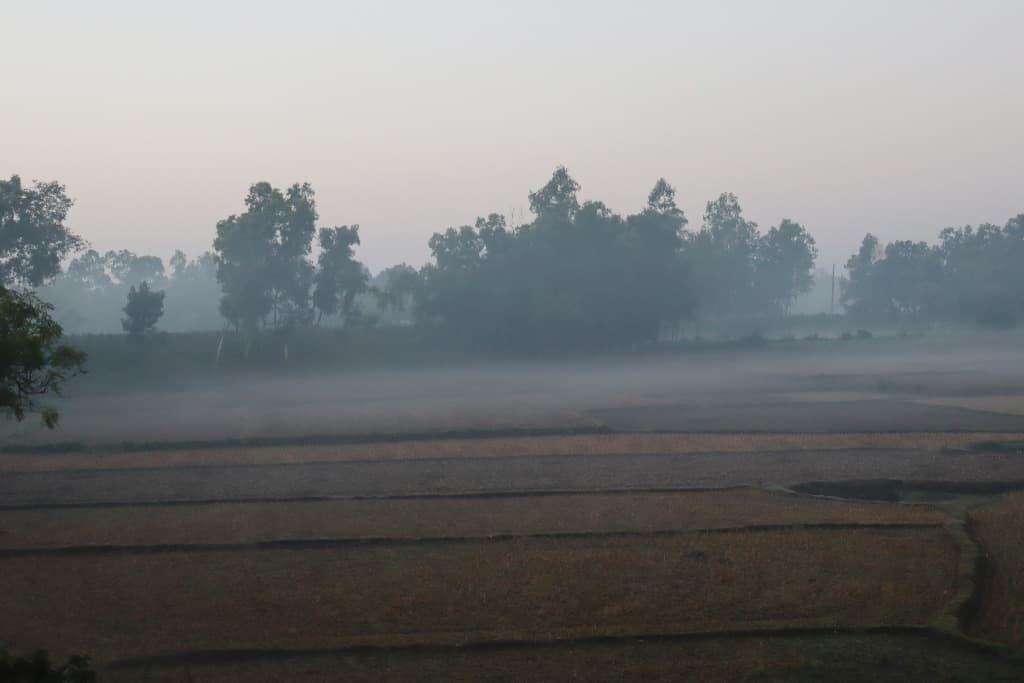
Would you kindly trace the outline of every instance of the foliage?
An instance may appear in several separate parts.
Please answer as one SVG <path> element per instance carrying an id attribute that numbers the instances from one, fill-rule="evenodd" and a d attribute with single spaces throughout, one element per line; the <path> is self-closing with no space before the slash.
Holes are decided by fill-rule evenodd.
<path id="1" fill-rule="evenodd" d="M 270 318 L 274 327 L 289 326 L 308 321 L 313 317 L 309 302 L 314 269 L 307 259 L 315 231 L 317 216 L 313 188 L 308 184 L 295 184 L 283 192 L 262 181 L 251 186 L 245 201 L 246 211 L 239 215 L 233 215 L 219 222 L 214 247 L 217 257 L 217 278 L 223 289 L 220 309 L 225 318 L 236 326 L 252 333 Z"/>
<path id="2" fill-rule="evenodd" d="M 94 683 L 97 679 L 95 672 L 91 668 L 90 658 L 85 656 L 71 656 L 64 665 L 53 666 L 46 651 L 39 650 L 30 658 L 12 657 L 7 652 L 0 650 L 0 683 Z"/>
<path id="3" fill-rule="evenodd" d="M 694 269 L 694 281 L 697 285 L 699 308 L 703 314 L 730 312 L 748 313 L 754 307 L 750 305 L 755 285 L 756 253 L 758 245 L 757 224 L 744 218 L 737 197 L 731 193 L 724 193 L 715 200 L 707 203 L 701 230 L 693 236 L 688 247 L 689 257 Z"/>
<path id="4" fill-rule="evenodd" d="M 151 290 L 147 281 L 143 280 L 138 287 L 132 286 L 127 296 L 127 302 L 123 309 L 125 316 L 122 320 L 122 326 L 125 332 L 131 337 L 137 339 L 152 331 L 164 312 L 164 304 L 165 292 Z"/>
<path id="5" fill-rule="evenodd" d="M 147 255 L 140 256 L 126 250 L 108 251 L 104 257 L 104 261 L 111 274 L 114 281 L 130 285 L 136 285 L 144 281 L 155 284 L 163 283 L 165 279 L 165 271 L 163 262 L 159 257 Z"/>
<path id="6" fill-rule="evenodd" d="M 865 238 L 858 253 L 850 258 L 846 265 L 849 277 L 842 293 L 843 304 L 852 315 L 863 320 L 888 321 L 909 319 L 935 321 L 968 322 L 993 327 L 1012 327 L 1024 312 L 1024 275 L 1019 266 L 1024 256 L 1024 214 L 1009 220 L 1004 227 L 987 224 L 978 227 L 946 228 L 940 232 L 938 244 L 930 245 L 923 242 L 897 241 L 880 248 L 877 238 L 869 234 Z"/>
<path id="7" fill-rule="evenodd" d="M 55 182 L 35 183 L 31 188 L 23 186 L 20 177 L 14 174 L 8 181 L 0 180 L 0 286 L 39 286 L 59 273 L 62 259 L 82 248 L 84 241 L 69 231 L 63 223 L 73 202 L 66 195 L 64 186 Z"/>
<path id="8" fill-rule="evenodd" d="M 0 287 L 0 408 L 4 408 L 17 420 L 23 420 L 27 412 L 38 410 L 36 398 L 49 393 L 60 395 L 65 379 L 81 372 L 86 355 L 69 345 L 60 343 L 63 333 L 61 326 L 50 317 L 51 306 L 38 299 L 34 294 Z M 57 426 L 58 414 L 54 408 L 41 408 L 41 418 L 44 425 L 50 428 Z"/>
<path id="9" fill-rule="evenodd" d="M 686 231 L 687 219 L 676 203 L 674 188 L 662 178 L 655 183 L 642 212 L 622 217 L 598 201 L 579 201 L 579 184 L 561 166 L 541 189 L 530 194 L 533 222 L 511 227 L 499 213 L 478 219 L 476 224 L 435 234 L 429 241 L 434 260 L 421 271 L 414 299 L 418 324 L 442 332 L 447 338 L 482 348 L 526 350 L 569 349 L 624 346 L 652 341 L 694 313 L 709 317 L 787 312 L 795 297 L 810 288 L 816 251 L 813 239 L 801 225 L 787 219 L 762 238 L 755 223 L 744 218 L 736 196 L 726 193 L 707 205 L 702 228 L 696 235 Z"/>
<path id="10" fill-rule="evenodd" d="M 772 227 L 766 235 L 760 238 L 757 248 L 755 262 L 755 289 L 768 307 L 788 314 L 795 298 L 811 289 L 813 282 L 813 270 L 817 252 L 814 239 L 801 225 L 785 218 L 777 227 Z"/>
<path id="11" fill-rule="evenodd" d="M 329 228 L 320 228 L 318 235 L 320 253 L 317 260 L 318 269 L 313 278 L 314 288 L 312 297 L 314 306 L 318 312 L 318 322 L 323 315 L 340 315 L 347 323 L 358 313 L 354 303 L 357 295 L 367 290 L 369 275 L 361 263 L 354 258 L 354 246 L 360 243 L 358 225 Z"/>
<path id="12" fill-rule="evenodd" d="M 166 293 L 164 315 L 161 321 L 161 329 L 177 332 L 219 329 L 224 325 L 218 309 L 220 289 L 216 279 L 216 265 L 213 253 L 206 252 L 191 260 L 180 250 L 169 260 L 169 273 L 158 256 L 137 255 L 125 250 L 102 254 L 90 249 L 72 260 L 64 273 L 57 276 L 52 283 L 38 289 L 40 296 L 54 305 L 54 316 L 69 333 L 91 333 L 120 331 L 124 303 L 132 286 L 136 287 L 144 280 L 152 287 L 162 287 Z"/>
<path id="13" fill-rule="evenodd" d="M 421 283 L 418 271 L 407 264 L 403 263 L 385 269 L 378 274 L 373 284 L 378 304 L 383 308 L 399 311 L 404 311 L 410 308 L 414 297 Z"/>
<path id="14" fill-rule="evenodd" d="M 500 213 L 477 219 L 476 224 L 436 234 L 429 240 L 434 262 L 424 267 L 414 301 L 418 323 L 439 330 L 449 338 L 481 348 L 531 350 L 584 348 L 630 344 L 655 339 L 662 323 L 675 321 L 687 313 L 689 303 L 685 295 L 687 267 L 682 254 L 685 217 L 675 204 L 673 189 L 662 179 L 652 192 L 646 210 L 627 219 L 613 213 L 602 202 L 579 202 L 577 195 L 579 187 L 564 168 L 557 168 L 547 185 L 529 195 L 534 222 L 511 227 Z"/>

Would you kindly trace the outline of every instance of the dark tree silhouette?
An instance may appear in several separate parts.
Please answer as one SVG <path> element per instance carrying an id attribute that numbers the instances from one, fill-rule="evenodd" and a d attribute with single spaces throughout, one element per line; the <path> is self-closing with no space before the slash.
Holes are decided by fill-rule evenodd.
<path id="1" fill-rule="evenodd" d="M 148 282 L 143 280 L 138 287 L 132 286 L 127 294 L 127 302 L 123 309 L 125 316 L 122 320 L 122 328 L 132 339 L 139 340 L 154 330 L 156 324 L 163 315 L 165 292 L 150 289 Z"/>
<path id="2" fill-rule="evenodd" d="M 51 306 L 41 301 L 33 294 L 0 287 L 0 408 L 6 409 L 11 416 L 20 421 L 28 412 L 39 411 L 44 425 L 49 428 L 56 427 L 59 415 L 53 407 L 42 407 L 37 404 L 38 398 L 49 393 L 59 395 L 66 379 L 82 372 L 85 354 L 69 345 L 61 343 L 63 329 L 50 316 Z"/>
<path id="3" fill-rule="evenodd" d="M 64 186 L 54 182 L 36 183 L 30 188 L 24 187 L 19 176 L 15 175 L 7 181 L 0 180 L 0 284 L 7 286 L 39 286 L 59 273 L 62 259 L 85 246 L 83 240 L 69 231 L 63 223 L 73 202 L 66 195 Z"/>
<path id="4" fill-rule="evenodd" d="M 354 258 L 354 246 L 360 243 L 358 225 L 319 229 L 318 240 L 321 251 L 317 259 L 318 267 L 314 277 L 313 303 L 318 312 L 318 322 L 323 315 L 341 315 L 346 322 L 355 314 L 354 302 L 355 297 L 367 290 L 368 275 L 361 263 Z"/>
<path id="5" fill-rule="evenodd" d="M 247 211 L 239 215 L 233 215 L 219 222 L 214 247 L 217 257 L 217 278 L 223 289 L 221 311 L 225 318 L 251 335 L 269 319 L 274 327 L 287 326 L 309 321 L 312 317 L 309 301 L 314 269 L 308 261 L 317 218 L 313 188 L 308 184 L 295 184 L 283 192 L 264 181 L 251 186 L 245 201 Z"/>

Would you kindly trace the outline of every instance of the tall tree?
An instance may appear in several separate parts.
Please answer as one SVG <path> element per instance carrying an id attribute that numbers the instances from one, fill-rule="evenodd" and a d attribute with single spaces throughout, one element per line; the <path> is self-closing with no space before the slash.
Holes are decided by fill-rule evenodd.
<path id="1" fill-rule="evenodd" d="M 64 186 L 56 182 L 36 183 L 31 187 L 25 187 L 19 176 L 14 175 L 7 181 L 0 180 L 0 284 L 7 286 L 24 286 L 37 287 L 59 273 L 62 260 L 84 246 L 84 240 L 71 233 L 64 223 L 73 201 L 67 197 Z"/>
<path id="2" fill-rule="evenodd" d="M 688 257 L 693 273 L 694 283 L 704 313 L 724 313 L 751 312 L 758 240 L 757 224 L 744 218 L 737 197 L 731 193 L 723 193 L 715 200 L 707 203 L 700 232 L 693 237 L 687 247 Z"/>
<path id="3" fill-rule="evenodd" d="M 878 238 L 868 232 L 863 239 L 857 253 L 849 258 L 844 266 L 848 274 L 842 288 L 840 300 L 848 312 L 862 316 L 869 316 L 877 314 L 880 308 L 885 308 L 885 301 L 879 301 L 880 293 L 873 278 L 874 267 L 880 256 L 880 250 Z"/>
<path id="4" fill-rule="evenodd" d="M 264 181 L 251 186 L 245 201 L 246 211 L 239 215 L 233 215 L 219 222 L 214 246 L 217 256 L 217 277 L 222 286 L 221 312 L 228 320 L 246 331 L 253 332 L 269 318 L 275 327 L 308 320 L 311 315 L 309 300 L 313 269 L 307 258 L 311 250 L 317 216 L 313 188 L 308 184 L 295 184 L 283 192 Z"/>
<path id="5" fill-rule="evenodd" d="M 59 416 L 55 408 L 37 404 L 39 397 L 49 394 L 60 395 L 65 380 L 82 372 L 85 357 L 84 353 L 62 342 L 63 330 L 50 316 L 51 306 L 43 302 L 31 292 L 19 292 L 0 286 L 0 407 L 20 422 L 30 412 L 39 411 L 43 425 L 51 429 L 55 427 Z"/>
<path id="6" fill-rule="evenodd" d="M 760 298 L 769 306 L 788 314 L 793 301 L 798 296 L 810 290 L 813 283 L 813 270 L 817 252 L 814 239 L 801 225 L 785 218 L 777 227 L 772 227 L 759 241 L 756 254 L 755 288 Z"/>
<path id="7" fill-rule="evenodd" d="M 577 195 L 580 186 L 569 174 L 565 166 L 559 166 L 554 172 L 551 178 L 541 189 L 529 194 L 529 201 L 531 210 L 539 220 L 555 222 L 569 221 L 580 207 Z"/>
<path id="8" fill-rule="evenodd" d="M 314 276 L 313 306 L 318 310 L 318 322 L 323 315 L 341 315 L 347 323 L 355 312 L 354 303 L 356 296 L 367 290 L 368 275 L 362 264 L 354 258 L 354 247 L 360 244 L 358 225 L 319 229 L 318 237 L 320 251 L 317 262 L 318 268 Z"/>

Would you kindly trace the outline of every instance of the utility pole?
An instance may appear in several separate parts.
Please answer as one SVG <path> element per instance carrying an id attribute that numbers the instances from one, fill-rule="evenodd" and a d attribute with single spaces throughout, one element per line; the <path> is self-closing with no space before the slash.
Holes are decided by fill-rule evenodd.
<path id="1" fill-rule="evenodd" d="M 830 316 L 834 315 L 835 289 L 835 264 L 832 264 L 831 296 L 830 307 Z"/>

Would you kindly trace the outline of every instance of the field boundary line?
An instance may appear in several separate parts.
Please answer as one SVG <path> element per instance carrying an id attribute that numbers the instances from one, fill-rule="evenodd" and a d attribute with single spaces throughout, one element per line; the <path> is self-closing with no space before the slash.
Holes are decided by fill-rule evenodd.
<path id="1" fill-rule="evenodd" d="M 586 635 L 544 639 L 516 638 L 468 640 L 457 643 L 368 643 L 318 649 L 248 648 L 187 651 L 144 657 L 116 659 L 106 663 L 105 668 L 119 670 L 182 665 L 187 664 L 204 665 L 243 661 L 298 658 L 316 656 L 354 655 L 387 652 L 419 651 L 450 652 L 465 650 L 501 650 L 535 648 L 554 648 L 570 645 L 581 646 L 644 641 L 657 642 L 675 642 L 761 638 L 790 638 L 857 635 L 902 635 L 941 640 L 964 650 L 992 655 L 1011 661 L 1022 662 L 1003 646 L 924 626 L 908 625 L 878 625 L 859 627 L 788 627 L 723 631 L 671 632 L 644 632 L 629 634 Z"/>
<path id="2" fill-rule="evenodd" d="M 522 540 L 533 541 L 560 540 L 610 540 L 615 539 L 684 537 L 727 534 L 820 531 L 898 530 L 944 529 L 948 526 L 941 522 L 928 522 L 914 523 L 901 522 L 897 523 L 824 523 L 753 525 L 674 530 L 566 532 L 479 535 L 475 536 L 377 537 L 357 537 L 326 539 L 284 539 L 235 543 L 196 543 L 133 545 L 98 545 L 0 548 L 0 559 L 22 557 L 104 555 L 142 555 L 187 552 L 209 552 L 251 550 L 311 550 L 333 548 L 432 545 L 453 545 L 497 543 Z"/>
<path id="3" fill-rule="evenodd" d="M 599 436 L 642 437 L 646 435 L 692 437 L 708 436 L 767 437 L 808 436 L 813 438 L 871 436 L 893 437 L 898 436 L 943 436 L 962 435 L 970 446 L 978 442 L 972 438 L 982 434 L 986 441 L 1024 441 L 1024 431 L 981 429 L 937 429 L 922 431 L 881 430 L 824 432 L 747 430 L 741 429 L 652 429 L 648 430 L 620 429 L 601 425 L 572 427 L 444 430 L 412 432 L 345 434 L 330 434 L 284 437 L 244 437 L 217 439 L 99 442 L 95 443 L 69 442 L 33 445 L 0 445 L 0 461 L 4 456 L 33 455 L 80 455 L 97 456 L 146 452 L 157 453 L 181 450 L 231 450 L 258 448 L 395 444 L 421 442 L 520 439 Z"/>
<path id="4" fill-rule="evenodd" d="M 827 447 L 751 450 L 738 451 L 726 450 L 688 451 L 598 452 L 474 455 L 461 454 L 393 457 L 326 458 L 306 460 L 285 460 L 274 462 L 217 462 L 106 467 L 62 467 L 31 469 L 7 468 L 0 453 L 0 474 L 21 475 L 43 475 L 180 471 L 184 470 L 284 468 L 314 466 L 379 465 L 411 463 L 434 464 L 453 462 L 483 463 L 498 460 L 532 461 L 561 459 L 696 458 L 723 458 L 761 456 L 834 454 L 930 454 L 951 456 L 979 455 L 985 452 L 965 449 L 908 447 L 837 447 Z"/>
<path id="5" fill-rule="evenodd" d="M 305 496 L 174 499 L 129 501 L 123 500 L 106 500 L 59 502 L 43 501 L 0 504 L 0 512 L 57 509 L 78 509 L 166 507 L 259 504 L 285 504 L 348 501 L 495 499 L 568 496 L 686 494 L 745 490 L 762 491 L 774 494 L 868 503 L 895 503 L 899 501 L 868 497 L 843 496 L 832 493 L 820 493 L 804 488 L 822 485 L 858 485 L 882 482 L 910 489 L 972 493 L 1001 493 L 1024 490 L 1024 480 L 986 481 L 971 482 L 940 480 L 913 480 L 893 479 L 814 481 L 765 486 L 752 483 L 694 487 L 637 487 L 594 489 L 532 489 L 435 492 L 427 491 L 391 494 Z"/>
<path id="6" fill-rule="evenodd" d="M 729 485 L 720 487 L 658 487 L 599 489 L 536 489 L 484 491 L 466 491 L 439 493 L 424 492 L 396 494 L 320 496 L 185 499 L 134 501 L 88 501 L 63 503 L 55 502 L 0 504 L 0 512 L 21 510 L 54 509 L 197 506 L 233 504 L 308 503 L 343 501 L 431 500 L 462 499 L 494 499 L 569 496 L 692 493 L 745 490 L 763 490 L 753 485 Z"/>

